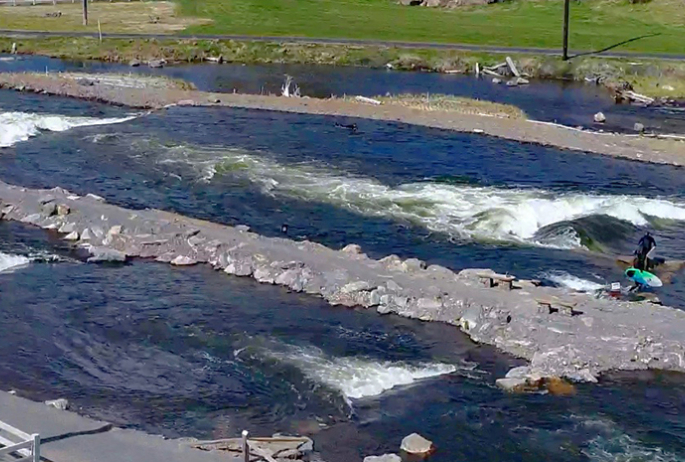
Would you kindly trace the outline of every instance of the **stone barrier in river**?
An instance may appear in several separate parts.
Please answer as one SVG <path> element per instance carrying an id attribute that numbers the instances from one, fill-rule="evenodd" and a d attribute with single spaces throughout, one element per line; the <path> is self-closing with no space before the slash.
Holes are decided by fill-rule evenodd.
<path id="1" fill-rule="evenodd" d="M 418 259 L 402 259 L 393 255 L 377 260 L 369 258 L 359 246 L 352 244 L 338 251 L 313 242 L 264 237 L 250 232 L 247 227 L 231 227 L 190 218 L 158 210 L 131 210 L 107 204 L 103 198 L 91 194 L 81 197 L 60 188 L 49 190 L 26 189 L 0 182 L 0 217 L 25 223 L 58 233 L 81 251 L 88 262 L 124 262 L 131 258 L 143 258 L 182 266 L 205 263 L 229 274 L 253 278 L 260 282 L 285 286 L 294 291 L 320 296 L 333 305 L 358 306 L 415 319 L 448 323 L 467 334 L 476 342 L 493 345 L 501 350 L 529 361 L 527 366 L 514 369 L 497 383 L 508 390 L 523 390 L 549 383 L 548 378 L 562 377 L 575 381 L 593 382 L 601 372 L 609 370 L 637 370 L 650 368 L 685 371 L 685 346 L 681 340 L 685 329 L 685 311 L 644 302 L 639 303 L 597 298 L 587 294 L 572 294 L 562 289 L 538 286 L 532 282 L 515 281 L 511 290 L 492 281 L 486 269 L 464 270 L 458 273 L 437 265 L 429 265 Z"/>

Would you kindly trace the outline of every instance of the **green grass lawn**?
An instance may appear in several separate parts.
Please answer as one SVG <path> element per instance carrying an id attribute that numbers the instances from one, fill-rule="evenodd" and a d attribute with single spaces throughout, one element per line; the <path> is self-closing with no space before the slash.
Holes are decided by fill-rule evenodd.
<path id="1" fill-rule="evenodd" d="M 561 45 L 562 0 L 514 0 L 504 3 L 472 8 L 448 10 L 397 5 L 394 0 L 178 0 L 180 14 L 213 19 L 213 24 L 189 27 L 185 32 L 202 33 L 288 36 L 370 39 L 556 48 Z M 649 4 L 632 5 L 626 0 L 585 0 L 571 3 L 571 49 L 580 50 L 599 49 L 636 36 L 657 33 L 661 35 L 623 45 L 620 50 L 646 52 L 685 53 L 685 5 L 682 0 L 654 0 Z"/>

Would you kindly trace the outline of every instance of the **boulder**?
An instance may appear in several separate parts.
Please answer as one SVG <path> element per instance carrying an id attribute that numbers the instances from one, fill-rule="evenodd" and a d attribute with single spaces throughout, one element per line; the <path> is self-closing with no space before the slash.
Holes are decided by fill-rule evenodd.
<path id="1" fill-rule="evenodd" d="M 68 234 L 63 238 L 66 240 L 75 241 L 79 240 L 79 233 L 76 231 L 72 231 L 72 232 Z"/>
<path id="2" fill-rule="evenodd" d="M 105 202 L 105 199 L 102 197 L 95 194 L 89 193 L 84 197 L 94 200 L 95 200 L 99 202 Z"/>
<path id="3" fill-rule="evenodd" d="M 352 282 L 345 285 L 339 291 L 344 294 L 349 294 L 362 291 L 370 291 L 373 287 L 369 282 L 363 281 L 355 281 L 357 282 Z"/>
<path id="4" fill-rule="evenodd" d="M 404 438 L 401 443 L 400 449 L 405 452 L 409 454 L 414 454 L 423 455 L 428 454 L 432 452 L 434 448 L 433 443 L 420 435 L 416 433 L 412 433 Z"/>
<path id="5" fill-rule="evenodd" d="M 190 257 L 181 255 L 180 254 L 170 261 L 170 265 L 171 264 L 175 266 L 191 266 L 197 264 L 196 260 Z"/>
<path id="6" fill-rule="evenodd" d="M 594 121 L 598 123 L 602 123 L 606 122 L 606 118 L 604 114 L 601 112 L 599 112 L 594 115 Z"/>
<path id="7" fill-rule="evenodd" d="M 341 251 L 345 253 L 358 255 L 362 253 L 362 250 L 360 246 L 356 244 L 350 244 L 346 246 L 345 246 Z"/>
<path id="8" fill-rule="evenodd" d="M 60 399 L 52 400 L 48 400 L 43 403 L 47 405 L 48 406 L 50 406 L 60 410 L 68 410 L 69 408 L 69 403 L 67 399 L 61 398 Z"/>
<path id="9" fill-rule="evenodd" d="M 502 83 L 502 79 L 497 77 L 493 77 L 492 82 L 494 84 L 500 84 Z"/>
<path id="10" fill-rule="evenodd" d="M 235 226 L 235 229 L 240 232 L 248 232 L 250 231 L 250 227 L 246 225 L 241 225 L 243 224 Z"/>
<path id="11" fill-rule="evenodd" d="M 123 229 L 121 225 L 116 225 L 111 227 L 107 234 L 109 236 L 113 236 L 121 234 L 122 230 Z"/>
<path id="12" fill-rule="evenodd" d="M 56 206 L 53 202 L 50 202 L 46 203 L 41 206 L 41 210 L 42 214 L 49 217 L 55 214 L 56 212 Z"/>
<path id="13" fill-rule="evenodd" d="M 500 388 L 506 391 L 511 392 L 521 392 L 526 390 L 527 386 L 527 380 L 524 378 L 501 378 L 496 380 L 496 385 Z"/>
<path id="14" fill-rule="evenodd" d="M 640 124 L 639 122 L 634 124 L 634 130 L 641 133 L 642 132 L 644 132 L 645 128 L 645 127 L 641 122 Z"/>
<path id="15" fill-rule="evenodd" d="M 166 63 L 166 61 L 162 59 L 158 59 L 160 60 L 152 60 L 148 61 L 148 67 L 153 68 L 163 68 Z"/>
<path id="16" fill-rule="evenodd" d="M 70 207 L 64 204 L 61 204 L 57 205 L 57 214 L 60 216 L 65 216 L 69 214 L 71 210 L 70 211 Z"/>
<path id="17" fill-rule="evenodd" d="M 139 67 L 141 64 L 140 60 L 136 59 L 134 59 L 130 61 L 129 64 L 130 67 Z"/>
<path id="18" fill-rule="evenodd" d="M 122 262 L 125 262 L 127 259 L 127 255 L 123 252 L 122 252 L 104 247 L 96 247 L 92 246 L 89 248 L 89 252 L 91 255 L 87 260 L 88 263 Z"/>
<path id="19" fill-rule="evenodd" d="M 399 455 L 393 454 L 385 454 L 380 456 L 368 456 L 364 458 L 363 462 L 403 462 Z"/>

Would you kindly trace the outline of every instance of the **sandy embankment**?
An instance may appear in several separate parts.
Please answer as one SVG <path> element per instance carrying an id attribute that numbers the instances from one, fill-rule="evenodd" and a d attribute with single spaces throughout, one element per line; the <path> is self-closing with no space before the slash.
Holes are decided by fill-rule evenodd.
<path id="1" fill-rule="evenodd" d="M 376 105 L 340 99 L 290 98 L 276 96 L 212 93 L 183 89 L 171 84 L 160 85 L 150 78 L 128 78 L 124 80 L 98 75 L 79 75 L 2 73 L 0 77 L 0 88 L 4 88 L 99 101 L 136 108 L 157 109 L 172 105 L 221 106 L 301 113 L 353 117 L 400 122 L 463 132 L 480 133 L 506 139 L 636 160 L 681 166 L 685 164 L 685 141 L 633 135 L 599 133 L 522 119 L 460 113 L 456 111 L 428 111 L 399 104 L 388 104 Z"/>

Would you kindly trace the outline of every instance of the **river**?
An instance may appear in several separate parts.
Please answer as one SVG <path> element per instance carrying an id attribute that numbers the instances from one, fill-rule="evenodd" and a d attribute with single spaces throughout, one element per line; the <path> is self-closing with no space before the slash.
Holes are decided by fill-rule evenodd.
<path id="1" fill-rule="evenodd" d="M 360 461 L 363 455 L 396 450 L 402 437 L 417 430 L 439 446 L 431 460 L 682 461 L 684 384 L 680 374 L 607 375 L 599 385 L 579 386 L 576 396 L 506 395 L 493 385 L 517 360 L 476 344 L 452 327 L 327 306 L 322 301 L 198 267 L 181 269 L 143 261 L 115 267 L 86 265 L 54 236 L 13 223 L 0 225 L 0 377 L 4 385 L 36 399 L 68 397 L 86 414 L 155 433 L 206 438 L 236 435 L 244 427 L 252 432 L 309 431 L 327 462 Z M 175 108 L 145 116 L 120 108 L 59 98 L 0 92 L 4 147 L 0 149 L 0 180 L 29 187 L 64 187 L 78 193 L 96 192 L 114 203 L 134 208 L 156 207 L 228 224 L 246 224 L 265 235 L 278 235 L 284 222 L 291 238 L 314 240 L 336 248 L 355 242 L 372 255 L 415 256 L 456 269 L 485 266 L 550 283 L 589 289 L 622 278 L 612 256 L 631 251 L 644 229 L 654 231 L 661 256 L 684 259 L 685 198 L 680 185 L 683 170 L 401 124 L 360 120 L 357 135 L 335 127 L 336 118 L 220 108 Z M 667 304 L 685 307 L 685 285 L 677 278 L 659 293 Z"/>

